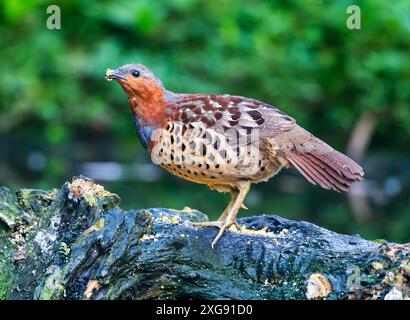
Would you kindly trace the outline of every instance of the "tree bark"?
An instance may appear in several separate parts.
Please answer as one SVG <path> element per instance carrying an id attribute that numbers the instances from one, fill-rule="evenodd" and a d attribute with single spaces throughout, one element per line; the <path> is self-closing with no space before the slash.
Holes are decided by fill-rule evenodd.
<path id="1" fill-rule="evenodd" d="M 13 193 L 7 188 L 0 188 L 0 298 L 5 299 L 409 299 L 410 259 L 410 246 L 387 242 L 368 241 L 359 236 L 341 235 L 307 222 L 289 220 L 273 215 L 255 216 L 238 219 L 243 228 L 240 232 L 228 230 L 213 250 L 210 245 L 218 230 L 214 228 L 193 228 L 188 221 L 206 221 L 206 215 L 195 210 L 147 209 L 125 211 L 119 208 L 120 198 L 85 177 L 76 177 L 70 182 L 66 182 L 60 190 L 45 191 L 24 189 Z"/>

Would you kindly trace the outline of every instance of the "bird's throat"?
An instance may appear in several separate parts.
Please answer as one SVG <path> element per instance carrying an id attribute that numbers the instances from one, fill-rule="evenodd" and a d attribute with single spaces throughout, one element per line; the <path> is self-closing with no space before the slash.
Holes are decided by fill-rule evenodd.
<path id="1" fill-rule="evenodd" d="M 142 144 L 146 149 L 150 149 L 151 147 L 152 136 L 156 130 L 164 126 L 167 121 L 168 121 L 173 109 L 176 108 L 172 98 L 173 94 L 167 91 L 162 88 L 153 86 L 147 90 L 141 90 L 141 86 L 138 92 L 134 91 L 128 92 L 128 96 L 129 104 L 134 120 L 136 132 Z"/>
<path id="2" fill-rule="evenodd" d="M 143 92 L 133 93 L 129 94 L 129 103 L 131 111 L 134 116 L 139 119 L 141 125 L 145 125 L 160 126 L 166 121 L 169 114 L 168 110 L 170 107 L 169 103 L 165 100 L 165 92 L 162 88 L 152 88 L 149 92 Z"/>

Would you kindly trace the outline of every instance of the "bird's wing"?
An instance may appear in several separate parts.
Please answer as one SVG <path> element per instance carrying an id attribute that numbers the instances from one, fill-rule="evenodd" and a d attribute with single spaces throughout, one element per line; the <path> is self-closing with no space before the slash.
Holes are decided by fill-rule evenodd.
<path id="1" fill-rule="evenodd" d="M 273 137 L 280 133 L 288 131 L 295 127 L 296 121 L 278 109 L 258 100 L 238 96 L 222 95 L 211 95 L 187 94 L 181 96 L 178 102 L 178 109 L 173 120 L 179 120 L 186 124 L 199 125 L 203 127 L 210 128 L 228 137 L 232 137 L 232 141 L 236 140 L 238 144 L 251 143 L 262 138 Z"/>

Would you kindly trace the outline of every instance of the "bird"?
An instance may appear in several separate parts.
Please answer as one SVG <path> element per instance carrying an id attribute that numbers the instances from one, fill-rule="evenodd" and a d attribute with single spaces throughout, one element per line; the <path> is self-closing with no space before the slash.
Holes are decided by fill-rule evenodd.
<path id="1" fill-rule="evenodd" d="M 210 189 L 231 194 L 231 199 L 217 221 L 195 222 L 191 224 L 195 227 L 217 227 L 219 230 L 211 245 L 213 249 L 226 230 L 231 227 L 241 230 L 236 218 L 240 209 L 245 208 L 244 201 L 252 185 L 261 182 L 265 182 L 276 175 L 284 168 L 294 167 L 311 183 L 326 189 L 342 192 L 348 191 L 352 184 L 363 180 L 364 172 L 361 166 L 347 156 L 333 148 L 297 124 L 296 120 L 268 103 L 247 97 L 224 94 L 205 94 L 175 93 L 165 88 L 162 82 L 152 71 L 142 64 L 127 64 L 115 69 L 107 69 L 105 78 L 119 83 L 127 95 L 137 135 L 150 156 L 152 161 L 174 175 L 192 182 L 207 185 Z"/>

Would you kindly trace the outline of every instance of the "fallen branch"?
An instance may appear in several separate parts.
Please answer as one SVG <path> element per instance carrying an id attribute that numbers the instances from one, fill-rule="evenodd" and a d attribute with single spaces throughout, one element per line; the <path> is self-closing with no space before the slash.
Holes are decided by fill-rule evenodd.
<path id="1" fill-rule="evenodd" d="M 192 228 L 188 221 L 204 221 L 208 217 L 195 210 L 148 209 L 125 211 L 119 208 L 120 198 L 83 176 L 64 184 L 61 190 L 44 191 L 23 189 L 14 194 L 6 188 L 0 188 L 0 298 L 6 299 L 297 299 L 409 299 L 410 246 L 386 242 L 382 243 L 366 240 L 358 236 L 341 235 L 306 222 L 289 220 L 273 215 L 256 216 L 239 219 L 239 223 L 244 227 L 241 232 L 227 231 L 213 251 L 210 245 L 217 232 L 215 228 Z"/>

